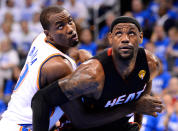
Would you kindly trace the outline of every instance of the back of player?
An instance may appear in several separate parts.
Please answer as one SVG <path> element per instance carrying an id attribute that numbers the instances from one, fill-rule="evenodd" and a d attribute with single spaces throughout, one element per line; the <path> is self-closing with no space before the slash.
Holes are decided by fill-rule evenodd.
<path id="1" fill-rule="evenodd" d="M 22 128 L 26 130 L 30 130 L 32 126 L 32 117 L 31 100 L 34 95 L 40 88 L 40 72 L 43 65 L 50 59 L 56 56 L 61 56 L 68 60 L 71 64 L 74 70 L 76 69 L 76 65 L 74 61 L 69 57 L 57 49 L 51 44 L 46 42 L 45 39 L 46 37 L 44 33 L 41 33 L 34 41 L 29 52 L 24 66 L 21 73 L 18 81 L 14 89 L 10 102 L 9 102 L 7 111 L 4 112 L 2 116 L 2 120 L 0 122 L 0 130 L 3 131 L 20 131 L 23 129 Z M 50 119 L 50 128 L 54 125 L 57 120 L 63 115 L 63 112 L 58 106 L 53 113 L 51 114 L 53 114 Z"/>

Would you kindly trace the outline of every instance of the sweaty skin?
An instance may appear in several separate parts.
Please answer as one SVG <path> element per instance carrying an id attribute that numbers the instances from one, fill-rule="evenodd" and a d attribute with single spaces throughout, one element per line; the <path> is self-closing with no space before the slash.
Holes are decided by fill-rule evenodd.
<path id="1" fill-rule="evenodd" d="M 138 43 L 141 43 L 142 39 L 142 35 L 135 26 L 134 24 L 126 23 L 120 23 L 114 27 L 113 32 L 109 34 L 109 39 L 112 44 L 113 54 L 113 59 L 116 68 L 118 72 L 124 79 L 131 73 L 134 68 L 135 63 L 138 49 Z M 68 99 L 73 100 L 78 97 L 82 95 L 86 95 L 87 97 L 91 97 L 96 99 L 96 100 L 100 98 L 103 89 L 105 76 L 104 77 L 104 72 L 102 66 L 98 60 L 93 59 L 83 63 L 68 79 L 68 83 L 64 83 L 61 81 L 59 81 L 59 85 L 65 94 L 68 98 Z M 127 110 L 132 109 L 129 105 L 122 109 L 118 109 L 118 114 L 114 111 L 113 115 L 109 114 L 113 120 L 114 122 L 114 118 L 118 119 L 132 112 L 136 113 L 135 117 L 135 121 L 141 124 L 142 116 L 139 114 L 146 114 L 150 115 L 157 116 L 156 112 L 161 112 L 163 107 L 162 103 L 158 98 L 154 98 L 149 96 L 151 89 L 151 83 L 153 78 L 158 74 L 159 70 L 159 63 L 156 57 L 148 51 L 146 51 L 146 55 L 150 72 L 150 80 L 147 85 L 144 95 L 138 102 L 136 102 L 135 106 L 131 105 L 136 109 L 132 111 Z M 77 123 L 75 124 L 79 127 L 84 126 L 81 128 L 87 128 L 87 123 L 91 123 L 92 126 L 97 125 L 92 120 L 85 122 L 84 117 L 79 121 L 83 124 Z M 107 116 L 106 112 L 103 116 L 103 120 L 101 120 L 101 124 L 105 124 Z M 61 106 L 66 113 L 68 108 L 72 102 L 64 106 Z M 78 113 L 72 122 L 74 123 L 78 120 L 80 115 Z M 73 113 L 67 112 L 72 118 Z M 122 61 L 123 58 L 127 58 L 125 62 Z M 130 59 L 130 56 L 133 56 L 132 59 Z M 100 121 L 97 118 L 95 119 Z M 149 99 L 147 100 L 143 98 Z"/>
<path id="2" fill-rule="evenodd" d="M 118 72 L 124 79 L 131 73 L 134 68 L 135 63 L 138 50 L 138 43 L 140 43 L 141 42 L 143 37 L 141 33 L 140 33 L 135 25 L 130 23 L 120 23 L 115 26 L 112 33 L 109 34 L 109 40 L 112 45 L 113 52 L 112 53 L 114 63 L 116 68 Z M 67 78 L 69 79 L 68 83 L 63 83 L 62 81 L 58 81 L 61 88 L 68 98 L 71 100 L 81 95 L 85 92 L 88 96 L 89 94 L 96 97 L 95 98 L 95 99 L 99 98 L 102 92 L 102 90 L 104 83 L 105 76 L 104 75 L 104 71 L 101 64 L 98 60 L 94 59 L 92 59 L 85 62 L 73 73 L 72 72 L 71 78 Z M 149 68 L 150 72 L 150 81 L 158 74 L 159 70 L 159 63 L 155 56 L 149 52 L 147 50 L 146 53 Z M 120 27 L 121 26 L 123 28 L 118 28 L 118 26 Z M 134 56 L 131 59 L 130 56 Z M 91 94 L 87 92 L 91 92 L 93 94 Z M 124 62 L 123 63 L 123 59 L 125 58 Z M 91 86 L 91 85 L 96 85 L 92 87 Z M 77 94 L 72 94 L 75 93 Z"/>
<path id="3" fill-rule="evenodd" d="M 73 47 L 78 44 L 78 37 L 75 24 L 72 18 L 69 13 L 65 10 L 60 13 L 57 13 L 49 16 L 50 26 L 49 30 L 44 30 L 45 33 L 47 37 L 47 41 L 48 41 L 53 44 L 53 45 L 64 53 L 71 47 Z"/>
<path id="4" fill-rule="evenodd" d="M 76 98 L 82 95 L 86 95 L 87 97 L 91 97 L 97 99 L 101 96 L 102 91 L 104 83 L 103 84 L 104 78 L 104 72 L 102 67 L 99 61 L 95 59 L 87 60 L 89 61 L 85 62 L 71 75 L 73 77 L 66 78 L 70 81 L 64 80 L 65 81 L 59 80 L 59 84 L 61 88 L 64 92 L 68 99 L 72 100 L 72 101 L 61 106 L 61 107 L 64 111 L 69 117 L 74 125 L 79 128 L 86 128 L 93 127 L 106 124 L 109 121 L 114 121 L 119 119 L 130 113 L 134 112 L 137 113 L 135 120 L 139 123 L 141 124 L 141 118 L 140 114 L 145 114 L 155 116 L 157 115 L 156 112 L 161 112 L 163 107 L 162 102 L 157 98 L 152 97 L 148 95 L 151 89 L 151 80 L 159 70 L 159 64 L 157 60 L 158 59 L 152 59 L 155 57 L 151 56 L 150 58 L 150 53 L 151 52 L 147 53 L 147 58 L 149 62 L 149 66 L 151 77 L 150 81 L 147 85 L 146 89 L 144 93 L 145 95 L 141 97 L 138 101 L 132 104 L 125 105 L 118 108 L 108 113 L 104 112 L 101 112 L 101 114 L 96 113 L 95 115 L 96 117 L 94 122 L 93 118 L 83 109 L 77 106 L 77 103 L 81 105 L 80 101 L 74 100 Z M 80 114 L 85 113 L 85 116 Z M 151 63 L 155 63 L 156 64 L 151 64 Z M 72 107 L 72 111 L 70 110 Z"/>
<path id="5" fill-rule="evenodd" d="M 58 84 L 60 88 L 65 95 L 70 101 L 67 103 L 60 106 L 66 114 L 71 121 L 74 126 L 81 129 L 85 128 L 89 128 L 99 126 L 112 122 L 121 118 L 131 113 L 144 114 L 156 116 L 156 112 L 161 112 L 163 108 L 162 102 L 157 98 L 153 97 L 149 95 L 151 88 L 151 82 L 154 77 L 158 74 L 159 70 L 159 64 L 157 59 L 150 53 L 146 50 L 146 55 L 150 72 L 150 80 L 147 84 L 147 86 L 143 96 L 137 101 L 131 104 L 122 105 L 115 109 L 111 111 L 106 111 L 98 113 L 88 113 L 82 108 L 82 104 L 78 98 L 81 96 L 85 96 L 93 98 L 97 100 L 99 99 L 102 93 L 104 85 L 105 76 L 103 68 L 100 62 L 96 59 L 91 59 L 81 64 L 76 70 L 76 71 L 64 78 L 58 80 Z M 138 44 L 142 42 L 143 36 L 142 32 L 139 32 L 137 27 L 131 23 L 118 23 L 114 28 L 112 32 L 108 34 L 109 43 L 111 44 L 113 52 L 112 51 L 112 56 L 115 67 L 117 71 L 123 78 L 123 79 L 127 78 L 134 68 L 137 54 L 138 50 Z M 138 115 L 137 119 L 140 124 L 141 119 L 140 115 Z M 37 94 L 40 95 L 40 90 Z M 48 104 L 50 105 L 50 101 Z"/>

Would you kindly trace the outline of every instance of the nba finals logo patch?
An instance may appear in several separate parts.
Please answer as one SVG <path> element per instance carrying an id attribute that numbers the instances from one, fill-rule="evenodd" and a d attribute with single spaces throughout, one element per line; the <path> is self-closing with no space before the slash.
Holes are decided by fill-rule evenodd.
<path id="1" fill-rule="evenodd" d="M 146 71 L 145 70 L 140 70 L 139 74 L 138 75 L 143 81 L 144 75 L 145 77 Z"/>

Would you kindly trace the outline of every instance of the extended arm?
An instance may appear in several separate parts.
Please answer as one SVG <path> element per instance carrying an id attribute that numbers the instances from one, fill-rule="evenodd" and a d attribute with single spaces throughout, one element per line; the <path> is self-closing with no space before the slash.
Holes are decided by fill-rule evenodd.
<path id="1" fill-rule="evenodd" d="M 133 104 L 129 104 L 123 105 L 118 108 L 111 110 L 113 111 L 109 111 L 91 112 L 87 111 L 83 106 L 80 100 L 79 99 L 77 100 L 73 100 L 61 106 L 61 107 L 69 119 L 76 128 L 83 129 L 98 127 L 108 124 L 126 116 L 127 115 L 135 111 L 134 105 Z"/>
<path id="2" fill-rule="evenodd" d="M 88 128 L 101 126 L 109 123 L 119 119 L 126 116 L 128 114 L 133 113 L 137 113 L 151 115 L 156 115 L 153 113 L 157 112 L 161 112 L 162 105 L 160 100 L 157 99 L 148 95 L 147 96 L 141 97 L 137 102 L 124 105 L 120 106 L 117 108 L 111 111 L 103 111 L 95 113 L 93 111 L 92 113 L 86 112 L 88 111 L 84 109 L 80 100 L 73 100 L 61 106 L 61 107 L 68 117 L 72 122 L 72 124 L 78 128 Z"/>
<path id="3" fill-rule="evenodd" d="M 82 95 L 94 95 L 92 96 L 97 97 L 100 95 L 99 91 L 101 90 L 102 84 L 103 75 L 101 74 L 103 73 L 96 62 L 97 61 L 91 60 L 90 61 L 83 64 L 72 74 L 67 77 L 54 82 L 48 86 L 38 91 L 35 95 L 32 100 L 33 120 L 33 130 L 35 131 L 44 130 L 42 131 L 48 130 L 49 118 L 49 108 L 52 108 L 61 105 Z M 62 71 L 66 68 L 60 68 Z M 89 67 L 93 66 L 92 67 L 92 68 Z"/>
<path id="4" fill-rule="evenodd" d="M 59 105 L 63 108 L 64 112 L 68 114 L 69 118 L 73 121 L 76 127 L 80 128 L 84 128 L 83 125 L 87 127 L 93 127 L 103 125 L 104 123 L 108 123 L 125 116 L 126 115 L 132 112 L 137 112 L 149 114 L 150 112 L 150 114 L 154 111 L 158 111 L 155 107 L 155 102 L 160 103 L 157 100 L 150 98 L 143 99 L 142 102 L 137 102 L 139 103 L 134 106 L 125 106 L 119 108 L 112 112 L 103 112 L 100 114 L 89 114 L 78 104 L 77 106 L 77 102 L 73 101 L 71 100 L 73 100 L 83 95 L 86 95 L 93 98 L 97 99 L 101 96 L 102 89 L 104 82 L 104 73 L 102 68 L 100 64 L 97 60 L 90 60 L 79 66 L 79 68 L 73 73 L 67 77 L 63 79 L 60 79 L 59 81 L 52 84 L 47 88 L 39 91 L 35 96 L 32 101 L 32 108 L 36 106 L 38 107 L 43 106 L 42 110 L 40 111 L 41 115 L 40 117 L 40 114 L 35 115 L 33 121 L 33 126 L 37 127 L 37 129 L 45 131 L 45 129 L 47 129 L 45 122 L 47 118 L 43 117 L 45 113 L 49 113 L 47 112 L 41 113 L 46 109 L 48 109 L 48 107 L 54 107 L 58 105 Z M 149 107 L 144 105 L 147 105 L 145 104 L 152 105 L 154 106 L 150 109 L 143 109 Z M 71 106 L 72 102 L 76 102 L 76 106 Z M 39 120 L 39 125 L 36 121 L 35 120 Z M 137 111 L 137 107 L 140 110 Z M 80 124 L 84 122 L 86 122 L 84 124 Z M 70 101 L 71 101 L 70 103 L 66 103 Z M 37 130 L 33 129 L 35 131 L 39 131 Z M 70 111 L 74 111 L 75 112 L 70 112 Z M 43 125 L 43 127 L 39 127 Z"/>

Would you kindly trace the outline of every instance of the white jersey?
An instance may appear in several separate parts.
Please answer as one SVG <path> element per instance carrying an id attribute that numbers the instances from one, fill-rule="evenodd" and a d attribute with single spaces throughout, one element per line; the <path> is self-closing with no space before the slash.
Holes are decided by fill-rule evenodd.
<path id="1" fill-rule="evenodd" d="M 55 56 L 62 56 L 68 60 L 71 64 L 74 71 L 76 68 L 76 63 L 68 56 L 57 49 L 49 43 L 48 44 L 45 40 L 46 37 L 44 33 L 41 33 L 33 42 L 29 52 L 24 66 L 21 73 L 18 81 L 11 97 L 11 99 L 8 105 L 8 109 L 2 114 L 3 119 L 8 119 L 8 120 L 16 122 L 16 124 L 32 124 L 32 115 L 31 102 L 32 98 L 36 92 L 40 89 L 40 79 L 39 81 L 40 76 L 40 72 L 43 65 L 46 61 Z M 62 111 L 58 106 L 58 111 L 62 113 L 59 114 L 61 115 L 64 113 Z M 55 123 L 55 122 L 56 121 L 52 122 Z"/>

